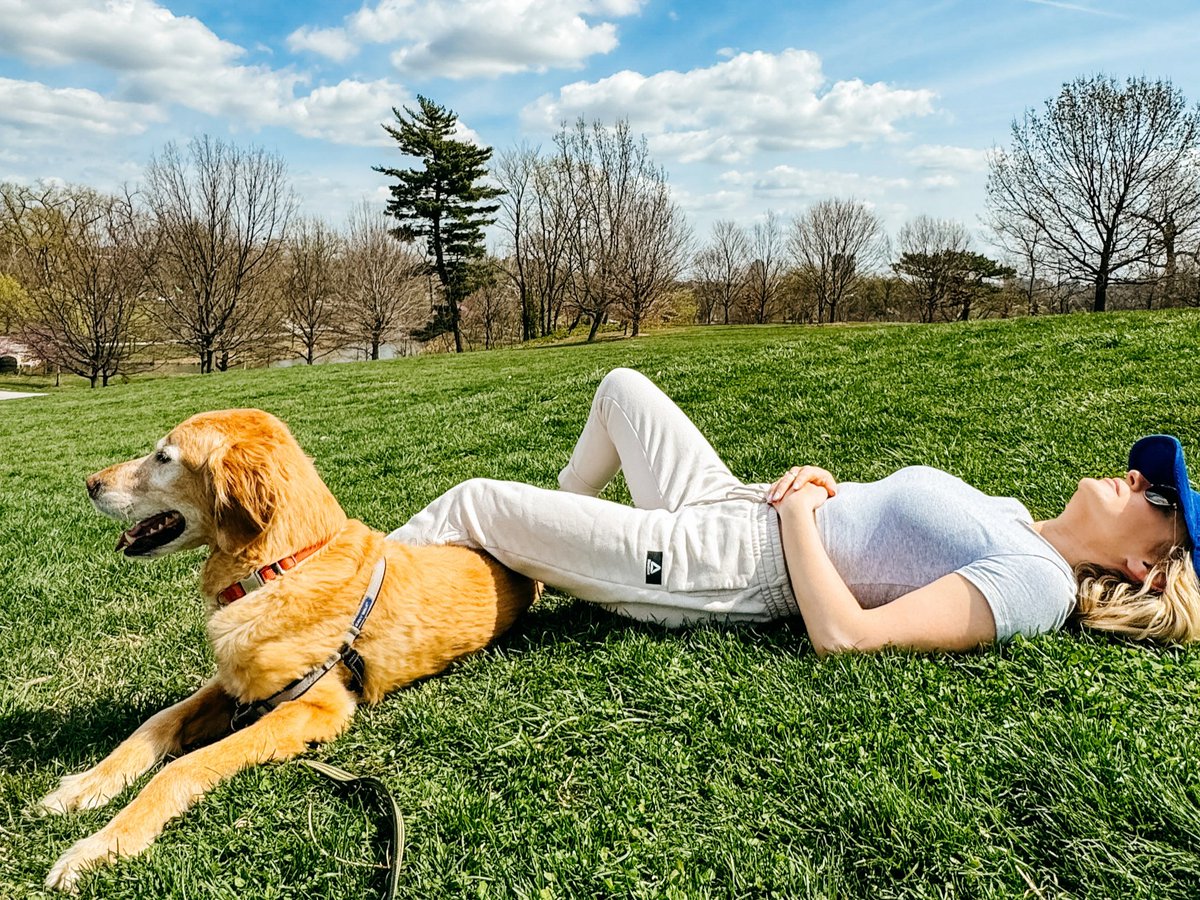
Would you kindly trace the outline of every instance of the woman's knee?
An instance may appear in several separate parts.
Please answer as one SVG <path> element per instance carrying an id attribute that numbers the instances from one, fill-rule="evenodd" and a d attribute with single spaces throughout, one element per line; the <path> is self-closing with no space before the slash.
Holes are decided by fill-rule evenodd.
<path id="1" fill-rule="evenodd" d="M 649 379 L 641 373 L 635 370 L 621 367 L 613 369 L 605 375 L 597 389 L 596 396 L 597 400 L 607 398 L 627 402 L 648 389 L 657 390 Z"/>
<path id="2" fill-rule="evenodd" d="M 449 492 L 461 500 L 478 500 L 495 493 L 497 486 L 502 483 L 492 479 L 481 477 L 474 477 L 463 481 L 451 488 Z"/>

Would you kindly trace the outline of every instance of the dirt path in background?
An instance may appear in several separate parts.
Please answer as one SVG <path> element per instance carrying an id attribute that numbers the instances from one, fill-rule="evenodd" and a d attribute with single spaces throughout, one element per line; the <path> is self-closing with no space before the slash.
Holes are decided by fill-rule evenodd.
<path id="1" fill-rule="evenodd" d="M 32 397 L 38 397 L 45 395 L 41 393 L 28 393 L 4 391 L 0 391 L 0 401 Z"/>

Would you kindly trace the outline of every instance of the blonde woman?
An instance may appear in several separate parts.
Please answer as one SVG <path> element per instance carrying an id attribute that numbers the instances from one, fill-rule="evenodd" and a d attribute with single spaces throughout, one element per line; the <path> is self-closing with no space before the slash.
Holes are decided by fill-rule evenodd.
<path id="1" fill-rule="evenodd" d="M 686 415 L 644 375 L 618 368 L 601 381 L 582 433 L 554 491 L 514 482 L 472 479 L 448 491 L 388 537 L 408 543 L 460 543 L 484 549 L 509 567 L 544 583 L 633 618 L 674 626 L 705 620 L 763 622 L 799 613 L 818 653 L 870 651 L 889 646 L 924 651 L 957 651 L 1060 628 L 1072 617 L 1093 628 L 1167 642 L 1187 642 L 1200 634 L 1200 584 L 1197 573 L 1200 495 L 1191 490 L 1179 441 L 1161 434 L 1136 442 L 1124 478 L 1083 479 L 1058 517 L 1036 522 L 1016 499 L 991 497 L 938 469 L 911 466 L 877 482 L 838 484 L 830 472 L 813 466 L 794 467 L 772 484 L 745 484 L 735 478 Z M 634 507 L 596 497 L 619 470 L 624 471 Z"/>

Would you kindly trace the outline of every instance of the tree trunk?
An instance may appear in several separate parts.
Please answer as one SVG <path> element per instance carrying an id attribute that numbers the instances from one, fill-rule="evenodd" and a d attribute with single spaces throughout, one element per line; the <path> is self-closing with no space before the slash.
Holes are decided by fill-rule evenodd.
<path id="1" fill-rule="evenodd" d="M 537 330 L 537 314 L 527 288 L 523 286 L 520 289 L 520 300 L 522 311 L 522 341 L 528 341 L 535 337 Z"/>
<path id="2" fill-rule="evenodd" d="M 456 353 L 463 353 L 463 346 L 459 305 L 455 286 L 447 282 L 443 287 L 446 300 L 450 310 L 451 321 Z"/>
<path id="3" fill-rule="evenodd" d="M 595 338 L 601 323 L 601 317 L 599 313 L 593 313 L 592 320 L 587 340 L 588 343 L 593 342 Z"/>
<path id="4" fill-rule="evenodd" d="M 1107 293 L 1109 278 L 1106 270 L 1097 276 L 1095 288 L 1093 307 L 1093 312 L 1102 312 L 1106 311 L 1107 303 Z"/>

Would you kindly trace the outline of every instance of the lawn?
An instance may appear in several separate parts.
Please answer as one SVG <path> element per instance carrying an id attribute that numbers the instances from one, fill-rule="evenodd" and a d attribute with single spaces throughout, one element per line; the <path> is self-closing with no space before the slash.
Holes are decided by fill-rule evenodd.
<path id="1" fill-rule="evenodd" d="M 550 595 L 492 649 L 360 713 L 347 734 L 310 755 L 386 781 L 404 810 L 409 838 L 399 890 L 403 898 L 800 897 L 1200 897 L 1200 651 L 1146 646 L 1068 631 L 960 657 L 900 655 L 818 660 L 798 624 L 668 632 L 611 617 L 570 598 Z M 142 381 L 0 404 L 0 898 L 37 897 L 48 866 L 73 841 L 99 828 L 145 779 L 104 810 L 40 819 L 28 809 L 64 775 L 96 763 L 148 715 L 193 690 L 211 669 L 194 579 L 199 553 L 136 564 L 113 552 L 119 528 L 90 511 L 83 476 L 114 461 L 142 453 L 175 422 L 201 409 L 255 405 L 284 417 L 350 514 L 387 531 L 458 480 L 481 475 L 553 485 L 604 371 L 623 364 L 648 373 L 690 413 L 739 477 L 767 481 L 795 462 L 825 465 L 843 480 L 871 480 L 912 462 L 941 466 L 989 492 L 1019 497 L 1038 518 L 1056 514 L 1080 476 L 1122 473 L 1129 444 L 1145 432 L 1175 431 L 1200 464 L 1200 314 L 1174 312 L 1065 317 L 967 325 L 684 329 L 622 342 Z M 239 774 L 170 826 L 149 852 L 85 879 L 82 896 L 112 898 L 337 898 L 377 896 L 383 884 L 380 812 L 370 800 L 340 795 L 304 767 L 285 762 Z"/>

